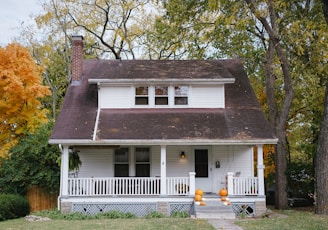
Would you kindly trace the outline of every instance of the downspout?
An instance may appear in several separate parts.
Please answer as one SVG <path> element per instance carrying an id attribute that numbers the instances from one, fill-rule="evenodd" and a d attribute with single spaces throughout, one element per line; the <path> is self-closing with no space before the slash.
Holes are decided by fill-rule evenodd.
<path id="1" fill-rule="evenodd" d="M 94 129 L 93 137 L 92 140 L 95 141 L 96 141 L 98 127 L 100 112 L 102 106 L 101 105 L 101 93 L 99 92 L 100 90 L 100 84 L 98 81 L 97 85 L 98 89 L 98 106 L 96 118 Z"/>
<path id="2" fill-rule="evenodd" d="M 59 195 L 57 199 L 57 208 L 59 212 L 60 210 L 61 198 L 63 197 L 61 196 L 62 190 L 62 171 L 61 169 L 60 178 L 60 191 Z M 62 155 L 63 155 L 63 149 L 61 144 L 58 145 L 60 146 L 58 146 L 60 150 Z"/>
<path id="3" fill-rule="evenodd" d="M 95 124 L 93 136 L 93 141 L 95 141 L 96 140 L 98 127 L 100 112 L 101 108 L 99 107 L 98 107 L 96 119 Z"/>

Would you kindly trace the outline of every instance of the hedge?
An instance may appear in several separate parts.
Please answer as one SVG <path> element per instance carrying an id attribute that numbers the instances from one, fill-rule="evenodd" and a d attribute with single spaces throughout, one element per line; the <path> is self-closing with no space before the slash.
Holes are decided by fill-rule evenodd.
<path id="1" fill-rule="evenodd" d="M 30 210 L 30 208 L 28 200 L 22 196 L 10 194 L 0 194 L 0 221 L 8 220 L 9 219 L 13 219 L 21 217 L 23 217 L 29 214 Z"/>

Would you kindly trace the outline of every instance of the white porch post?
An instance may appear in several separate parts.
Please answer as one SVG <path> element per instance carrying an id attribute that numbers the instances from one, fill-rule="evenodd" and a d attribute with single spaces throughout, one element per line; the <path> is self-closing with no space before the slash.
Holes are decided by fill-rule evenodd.
<path id="1" fill-rule="evenodd" d="M 68 183 L 69 165 L 69 146 L 65 145 L 63 148 L 61 162 L 61 180 L 62 190 L 60 191 L 60 195 L 63 197 L 68 196 Z"/>
<path id="2" fill-rule="evenodd" d="M 258 186 L 258 195 L 265 195 L 264 174 L 264 169 L 265 167 L 263 163 L 263 147 L 262 145 L 258 145 L 257 148 L 257 168 Z"/>
<path id="3" fill-rule="evenodd" d="M 166 146 L 161 146 L 161 161 L 160 159 L 161 165 L 161 177 L 160 187 L 161 185 L 160 191 L 160 195 L 162 196 L 166 196 L 167 192 L 165 191 L 167 190 L 166 185 Z"/>
<path id="4" fill-rule="evenodd" d="M 194 197 L 195 195 L 195 177 L 196 173 L 194 172 L 189 172 L 190 186 L 189 191 L 189 195 L 190 197 Z"/>
<path id="5" fill-rule="evenodd" d="M 227 175 L 227 185 L 228 195 L 234 195 L 233 181 L 233 177 L 234 173 L 232 172 L 228 172 Z"/>

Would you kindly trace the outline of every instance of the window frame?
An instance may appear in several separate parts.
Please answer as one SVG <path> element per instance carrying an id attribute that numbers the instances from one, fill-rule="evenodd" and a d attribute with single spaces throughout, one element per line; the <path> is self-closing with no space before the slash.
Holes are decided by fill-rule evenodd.
<path id="1" fill-rule="evenodd" d="M 190 89 L 190 86 L 185 84 L 181 85 L 165 85 L 157 84 L 155 85 L 140 85 L 134 87 L 134 103 L 133 107 L 146 108 L 181 108 L 188 107 L 189 105 L 190 94 L 189 96 Z M 137 94 L 137 90 L 142 87 L 147 88 L 147 90 L 148 94 Z M 166 88 L 166 94 L 158 94 L 157 92 L 157 88 Z M 138 98 L 147 98 L 147 103 L 137 103 Z M 162 98 L 166 98 L 167 102 L 162 104 L 158 103 L 157 104 L 157 99 L 159 100 Z M 177 86 L 178 87 L 184 88 L 182 93 L 177 93 L 176 90 Z M 179 103 L 175 102 L 178 100 L 183 101 L 184 99 L 185 103 Z"/>
<path id="2" fill-rule="evenodd" d="M 136 86 L 134 92 L 134 102 L 135 106 L 149 106 L 150 102 L 150 86 L 146 86 L 140 85 L 142 86 Z M 138 94 L 138 89 L 142 89 L 140 88 L 145 88 L 142 90 L 145 90 L 146 88 L 147 94 Z M 137 101 L 141 100 L 139 99 L 146 99 L 147 103 L 137 103 Z"/>
<path id="3" fill-rule="evenodd" d="M 114 177 L 129 177 L 130 169 L 129 171 L 130 166 L 129 161 L 130 159 L 129 148 L 121 148 L 119 149 L 115 149 L 114 154 Z M 126 161 L 121 161 L 116 158 L 116 154 L 118 154 L 122 153 L 123 150 L 126 155 L 128 155 L 125 157 L 127 157 Z M 127 166 L 127 173 L 123 173 L 124 175 L 119 175 L 117 174 L 121 174 L 121 170 L 120 172 L 117 171 L 120 166 Z"/>
<path id="4" fill-rule="evenodd" d="M 136 147 L 134 152 L 135 154 L 135 163 L 134 161 L 135 167 L 135 173 L 136 177 L 150 177 L 151 173 L 151 151 L 150 147 Z M 145 149 L 146 150 L 148 155 L 147 158 L 148 161 L 139 161 L 138 158 L 138 152 L 141 153 L 145 153 Z M 145 170 L 145 168 L 141 168 L 145 166 L 147 166 L 146 170 L 148 170 L 148 172 L 142 175 L 141 176 L 139 171 L 138 173 L 138 167 L 141 171 L 141 172 Z M 140 150 L 142 151 L 137 151 Z"/>

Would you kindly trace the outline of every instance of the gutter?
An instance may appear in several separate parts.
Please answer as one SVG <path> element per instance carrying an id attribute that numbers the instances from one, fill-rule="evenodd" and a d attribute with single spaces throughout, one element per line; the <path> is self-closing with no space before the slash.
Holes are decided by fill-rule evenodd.
<path id="1" fill-rule="evenodd" d="M 104 139 L 100 140 L 82 139 L 50 139 L 48 144 L 55 144 L 78 145 L 150 145 L 148 144 L 155 145 L 246 145 L 269 144 L 278 144 L 278 138 L 269 138 L 267 139 L 259 139 L 239 140 L 225 139 L 215 140 L 193 139 L 176 139 L 172 140 L 158 139 L 147 140 L 143 139 Z"/>

